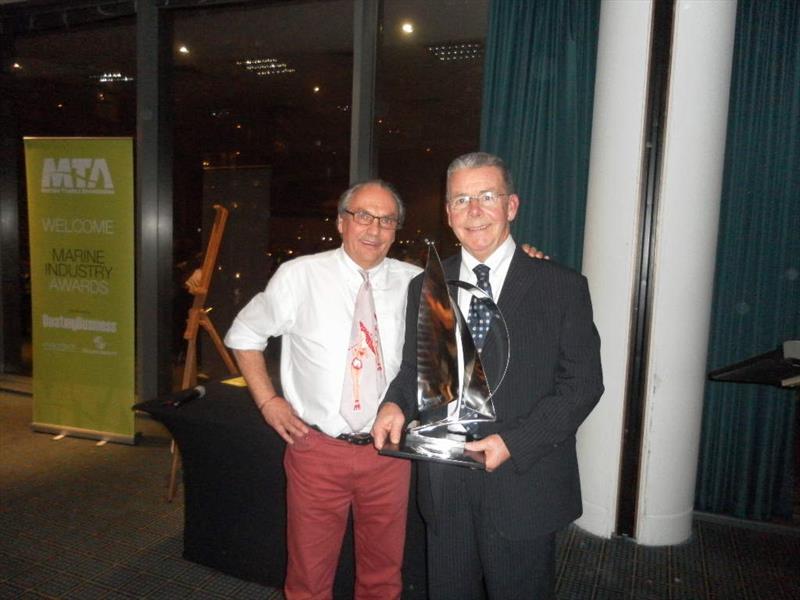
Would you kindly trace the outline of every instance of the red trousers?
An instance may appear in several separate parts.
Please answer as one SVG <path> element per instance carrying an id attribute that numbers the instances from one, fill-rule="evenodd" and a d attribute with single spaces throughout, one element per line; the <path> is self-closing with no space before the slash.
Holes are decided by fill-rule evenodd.
<path id="1" fill-rule="evenodd" d="M 355 598 L 359 600 L 399 598 L 402 590 L 401 571 L 404 548 L 410 473 L 410 461 L 380 456 L 372 445 L 354 445 L 312 430 L 303 438 L 296 438 L 294 444 L 287 446 L 284 462 L 287 479 L 287 530 L 288 562 L 284 593 L 288 600 L 332 598 L 333 584 L 349 510 L 353 510 L 356 568 Z"/>

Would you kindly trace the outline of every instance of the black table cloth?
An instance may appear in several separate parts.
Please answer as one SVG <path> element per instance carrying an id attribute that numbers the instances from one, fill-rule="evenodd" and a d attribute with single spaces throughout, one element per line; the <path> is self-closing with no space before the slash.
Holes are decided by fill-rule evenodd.
<path id="1" fill-rule="evenodd" d="M 206 395 L 176 408 L 159 400 L 153 400 L 135 406 L 165 425 L 175 439 L 181 453 L 185 502 L 184 558 L 239 578 L 275 587 L 282 587 L 286 564 L 285 505 L 285 479 L 282 464 L 285 443 L 264 421 L 245 388 L 214 382 L 206 385 Z M 414 480 L 412 476 L 406 549 L 403 571 L 404 598 L 425 598 L 424 526 L 415 505 Z M 335 585 L 335 597 L 352 598 L 354 569 L 352 527 L 347 528 Z"/>

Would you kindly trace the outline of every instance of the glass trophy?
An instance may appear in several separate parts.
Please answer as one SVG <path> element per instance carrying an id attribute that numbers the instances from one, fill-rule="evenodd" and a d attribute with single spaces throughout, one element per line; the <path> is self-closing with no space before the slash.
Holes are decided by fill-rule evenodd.
<path id="1" fill-rule="evenodd" d="M 477 350 L 468 326 L 450 289 L 462 289 L 485 302 L 493 314 L 491 321 L 491 332 L 500 362 L 501 375 L 495 388 L 499 387 L 507 370 L 510 356 L 508 330 L 504 319 L 489 295 L 478 287 L 462 281 L 446 281 L 442 265 L 434 245 L 429 242 L 427 262 L 423 278 L 417 326 L 417 401 L 419 420 L 411 423 L 404 432 L 399 444 L 385 443 L 380 453 L 385 455 L 444 463 L 478 469 L 484 469 L 484 453 L 466 450 L 463 445 L 470 439 L 477 424 L 496 421 L 496 415 L 480 354 Z"/>

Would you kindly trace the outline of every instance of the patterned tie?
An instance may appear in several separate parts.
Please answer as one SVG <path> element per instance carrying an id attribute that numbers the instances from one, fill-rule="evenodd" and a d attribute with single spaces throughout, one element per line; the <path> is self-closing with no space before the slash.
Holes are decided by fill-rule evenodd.
<path id="1" fill-rule="evenodd" d="M 492 316 L 492 311 L 489 307 L 485 299 L 478 298 L 473 296 L 470 303 L 468 318 L 468 325 L 474 341 L 476 349 L 480 352 L 482 348 L 489 329 Z M 490 268 L 483 264 L 479 264 L 473 270 L 477 278 L 477 286 L 492 297 L 492 292 L 489 277 Z"/>
<path id="2" fill-rule="evenodd" d="M 377 320 L 373 297 L 368 272 L 359 271 L 364 280 L 357 294 L 346 365 L 340 412 L 350 427 L 352 432 L 360 432 L 374 417 L 377 410 L 378 400 L 386 385 Z"/>

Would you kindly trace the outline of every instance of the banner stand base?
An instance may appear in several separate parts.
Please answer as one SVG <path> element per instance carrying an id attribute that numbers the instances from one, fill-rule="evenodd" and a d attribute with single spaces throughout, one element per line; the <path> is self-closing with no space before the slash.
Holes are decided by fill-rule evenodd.
<path id="1" fill-rule="evenodd" d="M 135 446 L 138 434 L 128 436 L 117 433 L 98 431 L 67 426 L 63 426 L 32 422 L 31 427 L 32 431 L 37 432 L 81 438 L 125 444 Z"/>

